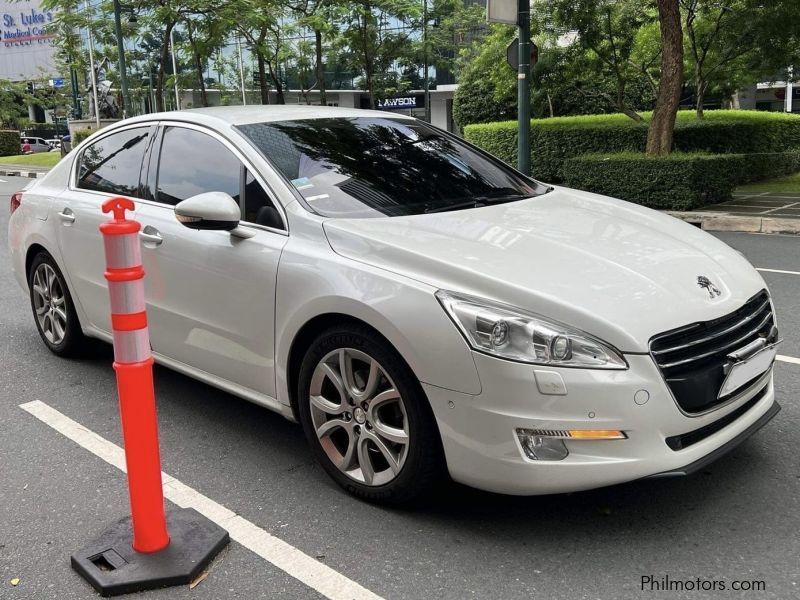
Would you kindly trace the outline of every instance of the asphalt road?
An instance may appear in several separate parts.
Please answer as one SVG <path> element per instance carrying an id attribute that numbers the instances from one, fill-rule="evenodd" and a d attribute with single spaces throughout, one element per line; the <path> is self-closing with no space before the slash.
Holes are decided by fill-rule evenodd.
<path id="1" fill-rule="evenodd" d="M 385 599 L 542 598 L 787 598 L 800 596 L 800 417 L 800 365 L 779 362 L 776 368 L 777 396 L 784 409 L 764 430 L 703 472 L 687 478 L 644 481 L 578 494 L 528 498 L 503 497 L 457 487 L 427 508 L 410 511 L 387 510 L 362 503 L 341 492 L 313 462 L 299 427 L 268 411 L 163 368 L 156 369 L 163 470 Z M 128 510 L 124 475 L 18 407 L 22 403 L 39 399 L 115 444 L 121 444 L 114 375 L 108 350 L 89 360 L 69 361 L 50 355 L 37 336 L 27 299 L 10 272 L 7 244 L 8 196 L 26 181 L 5 177 L 0 184 L 0 420 L 0 598 L 95 598 L 93 590 L 69 568 L 69 555 Z M 235 542 L 213 564 L 209 576 L 193 590 L 183 586 L 134 596 L 144 598 L 317 598 L 321 595 Z M 743 252 L 757 267 L 800 271 L 800 238 L 738 234 L 719 236 Z M 785 343 L 780 353 L 800 358 L 800 275 L 764 273 L 775 299 Z M 684 579 L 764 581 L 764 592 L 641 592 L 640 581 L 646 575 Z"/>

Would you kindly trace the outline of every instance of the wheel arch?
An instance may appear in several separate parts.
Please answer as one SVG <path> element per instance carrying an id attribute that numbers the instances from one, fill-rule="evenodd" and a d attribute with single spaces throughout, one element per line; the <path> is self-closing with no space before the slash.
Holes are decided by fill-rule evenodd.
<path id="1" fill-rule="evenodd" d="M 337 312 L 327 312 L 313 317 L 304 323 L 295 334 L 290 345 L 286 367 L 287 385 L 292 413 L 295 419 L 299 421 L 297 389 L 300 370 L 303 358 L 316 337 L 323 331 L 331 327 L 339 325 L 350 325 L 367 329 L 379 337 L 400 357 L 407 368 L 414 373 L 408 362 L 402 354 L 390 340 L 372 325 L 361 319 L 348 314 Z"/>

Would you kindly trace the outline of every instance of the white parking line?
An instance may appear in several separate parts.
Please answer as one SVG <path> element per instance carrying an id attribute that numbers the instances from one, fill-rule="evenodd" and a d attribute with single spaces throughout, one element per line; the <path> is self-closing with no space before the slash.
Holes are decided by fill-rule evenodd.
<path id="1" fill-rule="evenodd" d="M 182 508 L 191 507 L 229 531 L 230 537 L 262 558 L 331 600 L 383 600 L 379 596 L 331 568 L 264 530 L 225 507 L 162 471 L 164 496 Z M 79 445 L 118 469 L 126 471 L 124 450 L 41 401 L 32 401 L 18 406 Z"/>
<path id="2" fill-rule="evenodd" d="M 800 275 L 800 272 L 796 271 L 782 270 L 777 269 L 761 268 L 756 268 L 757 271 L 766 272 L 786 274 L 796 275 Z"/>
<path id="3" fill-rule="evenodd" d="M 784 355 L 777 355 L 776 358 L 778 360 L 784 362 L 800 365 L 800 358 L 793 357 Z"/>

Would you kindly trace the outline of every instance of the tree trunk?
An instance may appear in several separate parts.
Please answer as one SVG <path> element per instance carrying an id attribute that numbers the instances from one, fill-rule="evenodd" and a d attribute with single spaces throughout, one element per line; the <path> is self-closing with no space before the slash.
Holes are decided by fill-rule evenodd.
<path id="1" fill-rule="evenodd" d="M 193 34 L 190 22 L 187 26 L 187 31 L 189 40 L 192 50 L 196 72 L 198 77 L 198 84 L 200 89 L 201 101 L 201 106 L 205 107 L 209 106 L 206 88 L 204 78 L 203 64 L 198 51 Z"/>
<path id="2" fill-rule="evenodd" d="M 164 101 L 163 94 L 165 71 L 165 66 L 170 57 L 170 34 L 175 24 L 174 22 L 167 22 L 162 40 L 159 66 L 157 74 L 155 95 L 156 103 L 156 112 L 164 112 Z"/>
<path id="3" fill-rule="evenodd" d="M 704 117 L 704 101 L 707 88 L 707 84 L 702 75 L 698 66 L 695 77 L 696 111 L 697 117 L 701 119 Z"/>
<path id="4" fill-rule="evenodd" d="M 270 77 L 273 81 L 275 85 L 276 93 L 276 103 L 283 105 L 285 104 L 285 100 L 282 83 L 281 84 L 280 78 L 273 67 L 272 63 L 268 61 L 267 65 L 269 69 Z"/>
<path id="5" fill-rule="evenodd" d="M 326 88 L 324 72 L 322 39 L 322 33 L 319 29 L 315 29 L 314 34 L 315 32 L 316 74 L 317 84 L 320 94 L 320 105 L 327 106 Z"/>
<path id="6" fill-rule="evenodd" d="M 262 53 L 259 49 L 257 52 L 256 50 L 257 58 L 257 65 L 259 77 L 260 91 L 261 100 L 262 104 L 266 105 L 270 104 L 269 89 L 266 73 L 266 63 Z"/>
<path id="7" fill-rule="evenodd" d="M 662 48 L 661 77 L 656 105 L 649 128 L 646 151 L 648 155 L 668 155 L 672 149 L 675 122 L 680 100 L 683 70 L 683 40 L 679 0 L 657 0 Z"/>

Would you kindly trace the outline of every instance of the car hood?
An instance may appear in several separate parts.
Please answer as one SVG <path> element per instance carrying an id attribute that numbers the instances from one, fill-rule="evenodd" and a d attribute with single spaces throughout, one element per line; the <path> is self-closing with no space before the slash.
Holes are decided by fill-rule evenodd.
<path id="1" fill-rule="evenodd" d="M 673 217 L 620 200 L 564 188 L 555 188 L 547 194 L 522 201 L 465 210 L 400 217 L 369 219 L 331 219 L 323 225 L 331 247 L 340 255 L 418 280 L 438 288 L 471 294 L 514 305 L 579 328 L 609 342 L 624 352 L 646 352 L 651 336 L 694 322 L 712 319 L 734 311 L 765 286 L 762 278 L 742 255 L 714 237 Z M 697 283 L 700 276 L 708 278 L 721 293 L 713 295 Z"/>

